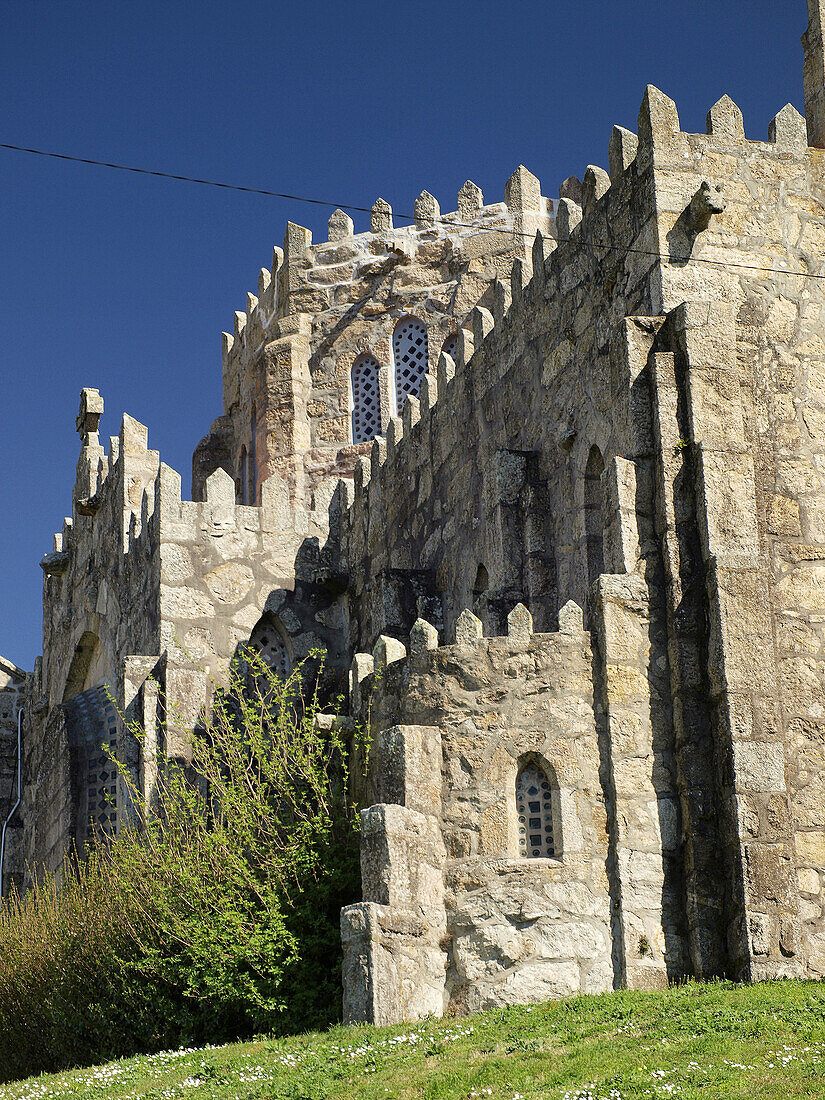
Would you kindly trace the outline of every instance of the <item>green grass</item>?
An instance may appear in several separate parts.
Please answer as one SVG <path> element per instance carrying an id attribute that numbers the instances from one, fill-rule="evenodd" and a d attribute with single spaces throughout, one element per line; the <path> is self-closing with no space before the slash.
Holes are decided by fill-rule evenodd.
<path id="1" fill-rule="evenodd" d="M 491 1011 L 462 1019 L 436 1020 L 392 1028 L 338 1027 L 329 1032 L 130 1058 L 94 1068 L 41 1077 L 0 1087 L 0 1100 L 61 1100 L 69 1097 L 162 1100 L 185 1097 L 207 1100 L 385 1100 L 389 1098 L 493 1100 L 625 1100 L 629 1098 L 677 1096 L 682 1099 L 825 1097 L 825 983 L 786 982 L 738 988 L 726 983 L 692 984 L 657 994 L 623 992 Z"/>

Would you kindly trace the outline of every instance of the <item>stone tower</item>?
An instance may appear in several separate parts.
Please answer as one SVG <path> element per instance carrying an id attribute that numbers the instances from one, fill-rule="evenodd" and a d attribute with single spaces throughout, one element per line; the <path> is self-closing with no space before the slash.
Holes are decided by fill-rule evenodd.
<path id="1" fill-rule="evenodd" d="M 90 823 L 112 830 L 128 809 L 125 790 L 100 767 L 103 739 L 116 748 L 147 797 L 165 757 L 186 756 L 187 736 L 239 646 L 252 643 L 280 671 L 322 644 L 353 719 L 371 723 L 374 747 L 362 794 L 362 900 L 342 912 L 345 1016 L 379 1023 L 613 987 L 653 988 L 682 977 L 825 977 L 825 220 L 823 27 L 820 4 L 811 2 L 804 44 L 807 121 L 788 103 L 769 123 L 766 140 L 747 140 L 741 111 L 726 95 L 709 109 L 705 134 L 684 133 L 674 101 L 648 85 L 634 131 L 614 126 L 604 168 L 592 164 L 546 199 L 534 175 L 520 166 L 492 204 L 468 180 L 449 214 L 423 190 L 410 225 L 396 226 L 388 202 L 377 200 L 365 233 L 337 210 L 322 245 L 293 223 L 224 342 L 224 410 L 194 454 L 192 501 L 149 445 L 146 429 L 128 416 L 106 450 L 99 440 L 100 394 L 84 389 L 77 424 L 82 443 L 71 513 L 44 559 L 44 653 L 25 685 L 23 852 L 52 867 Z M 145 732 L 141 747 L 103 703 L 105 687 Z"/>

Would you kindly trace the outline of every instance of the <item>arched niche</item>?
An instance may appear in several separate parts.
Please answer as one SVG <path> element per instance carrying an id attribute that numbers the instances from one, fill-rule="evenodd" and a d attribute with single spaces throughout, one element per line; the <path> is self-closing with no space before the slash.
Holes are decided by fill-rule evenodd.
<path id="1" fill-rule="evenodd" d="M 605 571 L 604 558 L 604 522 L 602 496 L 602 474 L 604 470 L 604 460 L 598 447 L 592 446 L 589 453 L 585 473 L 584 496 L 584 527 L 585 531 L 588 584 L 591 589 L 598 577 Z"/>

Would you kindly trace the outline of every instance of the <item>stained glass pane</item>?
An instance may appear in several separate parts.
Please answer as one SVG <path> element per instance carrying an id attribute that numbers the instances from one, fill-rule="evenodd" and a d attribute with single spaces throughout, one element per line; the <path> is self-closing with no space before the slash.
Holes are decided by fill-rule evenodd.
<path id="1" fill-rule="evenodd" d="M 536 858 L 553 856 L 555 851 L 552 817 L 551 786 L 546 777 L 537 765 L 529 764 L 522 768 L 518 775 L 516 783 L 516 803 L 519 821 L 519 848 L 521 856 Z"/>

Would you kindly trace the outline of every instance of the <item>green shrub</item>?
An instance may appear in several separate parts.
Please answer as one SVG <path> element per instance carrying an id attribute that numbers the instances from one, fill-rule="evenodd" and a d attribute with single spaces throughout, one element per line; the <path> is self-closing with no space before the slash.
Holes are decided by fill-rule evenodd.
<path id="1" fill-rule="evenodd" d="M 254 654 L 233 674 L 227 691 L 217 694 L 210 721 L 192 733 L 188 760 L 168 763 L 160 772 L 151 807 L 146 807 L 132 788 L 134 811 L 115 839 L 90 849 L 81 861 L 67 859 L 59 879 L 43 877 L 22 900 L 9 902 L 0 914 L 0 1077 L 7 1079 L 152 1049 L 326 1026 L 340 1016 L 339 910 L 358 895 L 357 809 L 349 795 L 348 748 L 340 731 L 316 729 L 317 691 L 307 691 L 307 666 L 280 683 Z"/>

